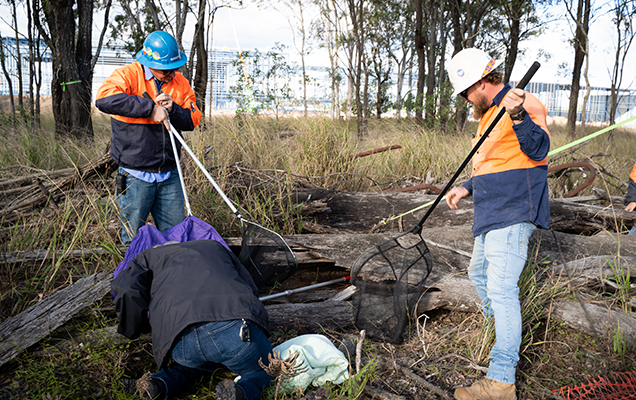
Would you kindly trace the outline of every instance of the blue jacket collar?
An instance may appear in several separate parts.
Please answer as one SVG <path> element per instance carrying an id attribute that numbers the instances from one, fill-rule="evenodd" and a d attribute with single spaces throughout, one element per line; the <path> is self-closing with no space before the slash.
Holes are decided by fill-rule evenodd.
<path id="1" fill-rule="evenodd" d="M 491 107 L 495 106 L 499 106 L 501 102 L 507 93 L 512 89 L 510 85 L 509 84 L 505 84 L 505 85 L 501 91 L 494 97 L 492 103 L 491 102 Z"/>

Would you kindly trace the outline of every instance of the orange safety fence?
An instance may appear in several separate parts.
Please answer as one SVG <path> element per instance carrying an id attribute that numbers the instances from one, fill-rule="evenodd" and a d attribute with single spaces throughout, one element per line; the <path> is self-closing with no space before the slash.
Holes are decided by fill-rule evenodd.
<path id="1" fill-rule="evenodd" d="M 552 391 L 557 395 L 566 400 L 636 400 L 636 371 L 630 372 L 617 372 L 613 373 L 608 377 L 599 376 L 592 379 L 588 378 L 588 383 L 583 383 L 572 388 L 565 387 Z"/>

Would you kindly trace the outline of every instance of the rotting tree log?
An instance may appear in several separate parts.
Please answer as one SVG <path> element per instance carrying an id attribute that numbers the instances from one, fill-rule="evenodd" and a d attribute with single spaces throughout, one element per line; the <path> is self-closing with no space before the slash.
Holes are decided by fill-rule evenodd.
<path id="1" fill-rule="evenodd" d="M 46 298 L 18 315 L 3 322 L 0 326 L 0 366 L 14 358 L 20 351 L 29 347 L 50 334 L 84 308 L 103 298 L 108 293 L 112 274 L 100 273 L 81 279 L 73 285 L 67 287 Z"/>
<path id="2" fill-rule="evenodd" d="M 0 196 L 4 199 L 0 211 L 0 220 L 2 224 L 7 224 L 15 221 L 39 206 L 45 205 L 56 196 L 61 195 L 70 187 L 81 181 L 86 180 L 97 174 L 108 174 L 116 169 L 108 150 L 99 158 L 79 167 L 56 171 L 38 173 L 19 178 L 11 178 L 0 182 Z"/>
<path id="3" fill-rule="evenodd" d="M 421 220 L 426 212 L 427 208 L 388 221 L 388 219 L 411 210 L 433 200 L 438 196 L 420 193 L 370 192 L 341 192 L 324 189 L 301 189 L 294 192 L 293 200 L 298 204 L 303 203 L 302 215 L 311 216 L 312 222 L 303 226 L 305 233 L 350 233 L 400 231 L 406 231 Z M 561 232 L 590 235 L 600 231 L 618 232 L 636 223 L 636 213 L 630 213 L 615 205 L 601 206 L 589 204 L 582 204 L 573 199 L 550 199 L 551 225 L 554 230 Z M 471 225 L 473 220 L 473 206 L 471 198 L 460 201 L 458 210 L 450 210 L 445 202 L 441 202 L 422 225 L 426 228 L 450 226 Z"/>

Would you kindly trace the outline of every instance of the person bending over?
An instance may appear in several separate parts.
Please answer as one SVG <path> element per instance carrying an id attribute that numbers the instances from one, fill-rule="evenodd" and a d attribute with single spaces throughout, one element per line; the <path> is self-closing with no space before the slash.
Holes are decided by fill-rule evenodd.
<path id="1" fill-rule="evenodd" d="M 250 275 L 235 255 L 214 239 L 179 243 L 175 242 L 145 250 L 132 260 L 128 268 L 117 274 L 111 285 L 115 300 L 116 313 L 119 321 L 117 332 L 133 340 L 146 331 L 151 330 L 153 353 L 159 372 L 142 379 L 124 381 L 129 387 L 133 382 L 144 399 L 167 399 L 175 396 L 185 387 L 210 374 L 221 364 L 241 376 L 236 384 L 231 380 L 221 381 L 216 388 L 217 399 L 226 400 L 257 400 L 262 390 L 272 379 L 259 364 L 260 359 L 266 366 L 272 349 L 268 336 L 268 314 L 258 296 L 257 289 Z M 168 367 L 171 358 L 174 362 Z"/>

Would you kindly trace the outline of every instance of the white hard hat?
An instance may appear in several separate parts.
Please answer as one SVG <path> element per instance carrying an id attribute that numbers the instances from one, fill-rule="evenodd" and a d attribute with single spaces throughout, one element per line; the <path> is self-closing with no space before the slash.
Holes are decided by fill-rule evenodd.
<path id="1" fill-rule="evenodd" d="M 457 96 L 463 91 L 470 87 L 482 78 L 487 75 L 500 65 L 502 61 L 493 59 L 484 51 L 474 48 L 467 48 L 459 52 L 453 56 L 447 69 L 451 83 L 454 89 L 453 96 Z"/>

